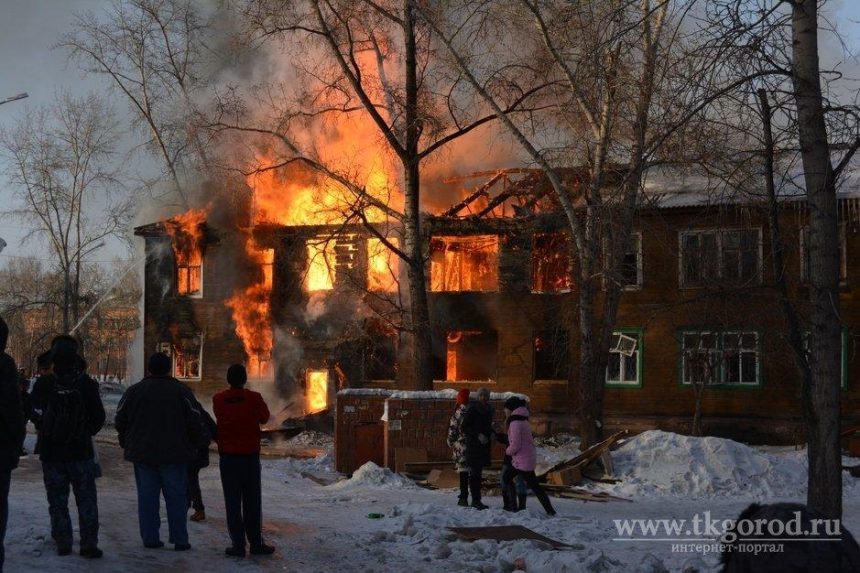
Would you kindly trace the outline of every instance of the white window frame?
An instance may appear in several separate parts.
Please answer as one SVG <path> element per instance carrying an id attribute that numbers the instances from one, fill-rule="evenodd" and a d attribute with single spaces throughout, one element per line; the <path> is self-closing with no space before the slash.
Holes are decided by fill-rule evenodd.
<path id="1" fill-rule="evenodd" d="M 629 337 L 634 334 L 636 335 L 636 346 L 631 356 L 635 356 L 636 372 L 636 378 L 631 380 L 625 377 L 624 367 L 626 355 L 618 349 L 618 345 L 614 348 L 610 347 L 608 361 L 619 360 L 620 362 L 619 368 L 620 380 L 609 380 L 609 368 L 607 363 L 605 383 L 607 387 L 634 388 L 638 388 L 642 386 L 643 374 L 643 348 L 644 330 L 640 328 L 624 328 L 613 331 L 613 336 L 625 336 Z"/>
<path id="2" fill-rule="evenodd" d="M 807 267 L 807 257 L 806 255 L 808 240 L 809 225 L 805 225 L 800 227 L 798 235 L 800 262 L 800 279 L 803 284 L 809 284 L 809 270 Z M 847 270 L 847 236 L 845 223 L 838 224 L 838 234 L 840 249 L 840 257 L 839 261 L 840 273 L 840 285 L 846 285 L 848 281 Z"/>
<path id="3" fill-rule="evenodd" d="M 689 236 L 714 234 L 716 243 L 717 255 L 716 278 L 710 280 L 722 281 L 724 272 L 723 238 L 725 234 L 736 232 L 754 232 L 758 234 L 757 263 L 757 274 L 749 284 L 761 285 L 763 269 L 763 255 L 762 232 L 761 227 L 734 227 L 730 228 L 716 228 L 694 229 L 678 232 L 678 280 L 679 288 L 686 289 L 704 288 L 707 284 L 707 280 L 699 281 L 693 284 L 686 284 L 684 273 L 684 239 Z"/>
<path id="4" fill-rule="evenodd" d="M 745 330 L 734 329 L 730 330 L 684 330 L 680 332 L 681 341 L 680 346 L 681 363 L 680 368 L 680 381 L 683 386 L 690 386 L 696 382 L 687 380 L 687 350 L 684 345 L 686 335 L 714 335 L 717 348 L 707 351 L 716 355 L 718 362 L 716 366 L 716 371 L 717 380 L 705 384 L 706 387 L 741 388 L 753 388 L 760 387 L 762 383 L 762 357 L 760 332 L 753 330 Z M 750 351 L 754 353 L 756 359 L 755 364 L 755 380 L 751 382 L 730 382 L 726 380 L 727 374 L 727 363 L 724 340 L 727 335 L 735 335 L 739 336 L 752 335 L 755 339 L 755 349 Z"/>

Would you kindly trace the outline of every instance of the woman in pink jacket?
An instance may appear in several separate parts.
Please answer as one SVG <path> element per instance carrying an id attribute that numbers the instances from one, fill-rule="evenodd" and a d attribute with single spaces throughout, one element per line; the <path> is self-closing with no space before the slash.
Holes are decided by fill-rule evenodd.
<path id="1" fill-rule="evenodd" d="M 513 471 L 506 472 L 503 478 L 505 489 L 509 491 L 513 486 L 514 478 L 518 475 L 522 476 L 529 488 L 533 491 L 548 515 L 552 516 L 556 513 L 545 491 L 540 485 L 534 472 L 536 465 L 536 451 L 529 421 L 529 411 L 525 406 L 521 406 L 510 412 L 506 411 L 509 415 L 508 436 L 509 444 L 506 450 L 506 454 L 512 457 Z"/>

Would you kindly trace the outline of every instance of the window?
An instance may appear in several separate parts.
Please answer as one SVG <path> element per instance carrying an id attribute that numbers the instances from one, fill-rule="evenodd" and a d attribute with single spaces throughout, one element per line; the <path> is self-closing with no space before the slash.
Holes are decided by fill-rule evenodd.
<path id="1" fill-rule="evenodd" d="M 761 277 L 761 229 L 750 230 L 713 230 L 680 232 L 680 281 L 682 287 L 701 287 L 713 282 L 725 282 L 737 284 L 758 283 Z"/>
<path id="2" fill-rule="evenodd" d="M 335 250 L 335 241 L 326 239 L 315 239 L 307 242 L 307 251 L 308 261 L 305 279 L 305 288 L 309 292 L 333 290 L 335 277 L 335 263 L 336 259 Z"/>
<path id="3" fill-rule="evenodd" d="M 840 385 L 842 390 L 848 390 L 848 348 L 849 336 L 847 327 L 843 327 L 841 330 L 841 346 L 840 375 L 841 381 Z M 803 334 L 803 340 L 804 346 L 807 352 L 809 351 L 809 344 L 810 332 L 806 330 Z"/>
<path id="4" fill-rule="evenodd" d="M 810 257 L 809 242 L 809 228 L 805 226 L 800 228 L 799 239 L 801 270 L 801 281 L 805 283 L 809 281 Z M 838 250 L 840 274 L 840 282 L 844 284 L 847 280 L 846 245 L 846 228 L 844 224 L 838 225 Z"/>
<path id="5" fill-rule="evenodd" d="M 453 330 L 444 332 L 442 340 L 437 339 L 434 344 L 434 379 L 452 381 L 478 381 L 491 382 L 496 378 L 498 346 L 497 331 L 459 330 Z"/>
<path id="6" fill-rule="evenodd" d="M 568 331 L 559 329 L 536 331 L 534 335 L 534 380 L 568 380 L 570 371 L 570 345 Z"/>
<path id="7" fill-rule="evenodd" d="M 433 237 L 430 244 L 431 280 L 431 291 L 438 292 L 469 291 L 490 292 L 498 290 L 498 271 L 499 239 L 497 235 Z"/>
<path id="8" fill-rule="evenodd" d="M 640 232 L 632 232 L 629 236 L 628 244 L 625 250 L 622 254 L 622 259 L 620 263 L 620 277 L 621 287 L 625 290 L 636 290 L 641 288 L 643 283 L 642 242 L 642 237 Z M 610 245 L 604 241 L 604 261 L 608 262 Z"/>
<path id="9" fill-rule="evenodd" d="M 163 342 L 158 345 L 157 351 L 166 354 L 172 358 L 173 370 L 173 376 L 178 379 L 187 380 L 198 380 L 201 378 L 202 348 L 202 339 L 199 335 L 191 338 L 181 338 L 174 342 Z"/>
<path id="10" fill-rule="evenodd" d="M 697 331 L 682 333 L 682 383 L 689 384 L 739 386 L 760 384 L 760 349 L 758 333 L 750 331 Z"/>
<path id="11" fill-rule="evenodd" d="M 398 288 L 400 258 L 393 252 L 378 238 L 369 238 L 367 242 L 367 285 L 369 290 L 373 292 L 396 292 Z M 399 248 L 399 241 L 396 237 L 388 240 L 395 248 Z"/>
<path id="12" fill-rule="evenodd" d="M 551 234 L 536 234 L 533 239 L 532 262 L 533 292 L 565 292 L 570 290 L 571 282 L 571 267 L 568 235 L 561 233 L 553 233 Z"/>
<path id="13" fill-rule="evenodd" d="M 626 387 L 642 387 L 643 329 L 635 328 L 625 328 L 614 331 L 610 345 L 610 350 L 606 373 L 606 382 L 607 386 Z"/>
<path id="14" fill-rule="evenodd" d="M 180 260 L 176 265 L 176 288 L 177 294 L 184 296 L 198 297 L 202 296 L 202 260 L 199 258 Z"/>

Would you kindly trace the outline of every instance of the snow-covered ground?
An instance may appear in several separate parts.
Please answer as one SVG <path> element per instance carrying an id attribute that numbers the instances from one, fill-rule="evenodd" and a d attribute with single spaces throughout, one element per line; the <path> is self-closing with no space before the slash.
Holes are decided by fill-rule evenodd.
<path id="1" fill-rule="evenodd" d="M 735 442 L 713 438 L 692 438 L 661 432 L 647 432 L 629 440 L 612 455 L 620 484 L 590 486 L 634 501 L 600 503 L 552 498 L 559 515 L 549 519 L 531 496 L 527 512 L 512 514 L 501 511 L 501 500 L 495 495 L 484 499 L 492 508 L 483 512 L 457 506 L 454 490 L 431 491 L 369 463 L 348 479 L 335 473 L 329 453 L 311 459 L 265 458 L 263 464 L 264 514 L 266 539 L 278 547 L 275 557 L 238 560 L 225 557 L 222 552 L 228 542 L 215 453 L 201 476 L 208 517 L 204 523 L 189 523 L 192 551 L 144 550 L 138 535 L 134 481 L 130 464 L 123 462 L 119 448 L 103 441 L 99 447 L 105 476 L 98 481 L 103 559 L 93 562 L 75 556 L 57 557 L 50 537 L 47 509 L 38 461 L 30 455 L 13 474 L 9 528 L 6 540 L 7 572 L 30 571 L 108 572 L 185 571 L 413 572 L 458 571 L 511 572 L 517 559 L 522 558 L 529 572 L 680 571 L 689 565 L 704 571 L 716 570 L 718 556 L 673 552 L 669 541 L 619 541 L 614 519 L 689 519 L 708 510 L 714 519 L 733 518 L 752 501 L 804 500 L 805 452 L 787 448 L 754 449 Z M 557 551 L 535 541 L 465 541 L 457 539 L 446 527 L 499 525 L 519 524 L 574 547 Z M 845 511 L 847 528 L 860 534 L 860 487 L 845 473 Z M 577 451 L 573 437 L 542 441 L 540 453 L 546 466 Z M 330 437 L 305 433 L 293 439 L 295 446 L 330 450 Z M 378 520 L 368 514 L 383 514 Z"/>

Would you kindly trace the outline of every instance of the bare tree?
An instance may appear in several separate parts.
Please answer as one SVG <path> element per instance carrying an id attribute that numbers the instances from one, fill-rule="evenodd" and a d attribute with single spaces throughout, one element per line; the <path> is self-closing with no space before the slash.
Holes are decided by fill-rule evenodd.
<path id="1" fill-rule="evenodd" d="M 197 97 L 208 85 L 207 58 L 210 54 L 204 40 L 212 31 L 210 21 L 202 14 L 193 0 L 114 0 L 102 15 L 89 12 L 76 16 L 72 31 L 64 36 L 59 43 L 87 72 L 107 77 L 115 89 L 130 105 L 134 125 L 145 129 L 149 149 L 160 161 L 179 195 L 183 208 L 189 208 L 188 188 L 194 174 L 209 164 L 206 146 L 198 130 L 198 116 Z"/>
<path id="2" fill-rule="evenodd" d="M 109 237 L 116 237 L 124 231 L 129 213 L 128 202 L 123 200 L 113 162 L 116 139 L 115 123 L 110 108 L 95 95 L 78 99 L 67 94 L 58 96 L 54 104 L 26 113 L 12 129 L 0 131 L 0 143 L 10 162 L 9 177 L 18 194 L 22 205 L 11 214 L 36 226 L 32 234 L 45 238 L 59 270 L 62 282 L 62 329 L 68 333 L 81 315 L 82 270 L 86 260 L 102 248 Z"/>
<path id="3" fill-rule="evenodd" d="M 605 373 L 612 332 L 622 290 L 622 263 L 646 170 L 662 161 L 681 164 L 691 159 L 685 154 L 675 156 L 715 100 L 745 81 L 725 74 L 716 50 L 707 54 L 696 48 L 696 35 L 685 19 L 692 3 L 657 0 L 558 3 L 523 0 L 494 3 L 464 1 L 456 19 L 424 9 L 427 24 L 434 28 L 466 81 L 498 116 L 536 165 L 544 170 L 565 213 L 576 256 L 572 279 L 576 293 L 577 323 L 579 358 L 580 405 L 583 440 L 593 444 L 602 434 Z M 497 102 L 505 86 L 505 70 L 479 58 L 488 48 L 480 42 L 487 27 L 503 30 L 498 35 L 518 37 L 513 57 L 520 53 L 519 65 L 538 68 L 557 85 L 551 96 L 554 128 L 548 134 L 509 116 Z M 565 181 L 563 167 L 580 166 L 581 177 Z M 534 46 L 535 52 L 525 52 L 523 46 Z"/>
<path id="4" fill-rule="evenodd" d="M 266 40 L 282 39 L 290 49 L 302 49 L 309 58 L 294 61 L 294 71 L 301 83 L 298 93 L 282 86 L 267 85 L 257 102 L 275 121 L 261 125 L 250 112 L 246 99 L 235 97 L 236 91 L 222 94 L 220 113 L 212 128 L 265 136 L 277 149 L 275 159 L 258 169 L 278 169 L 299 163 L 343 188 L 349 196 L 348 220 L 365 224 L 381 243 L 404 262 L 408 279 L 408 319 L 402 328 L 411 335 L 412 385 L 423 390 L 432 388 L 431 334 L 426 286 L 426 264 L 421 225 L 421 170 L 431 157 L 461 137 L 496 119 L 494 113 L 482 113 L 484 107 L 460 90 L 459 80 L 436 55 L 434 34 L 419 21 L 416 0 L 376 2 L 358 0 L 298 2 L 286 10 L 281 2 L 269 0 L 250 0 L 245 12 L 254 34 Z M 395 165 L 396 179 L 374 193 L 368 182 L 367 166 L 353 166 L 342 156 L 325 154 L 322 141 L 307 141 L 307 133 L 316 133 L 338 121 L 347 129 L 368 125 L 382 161 Z M 512 84 L 509 98 L 500 104 L 507 114 L 522 111 L 530 97 L 547 85 L 532 81 L 531 89 L 520 91 Z M 371 210 L 402 228 L 402 241 L 394 242 L 369 219 Z"/>

